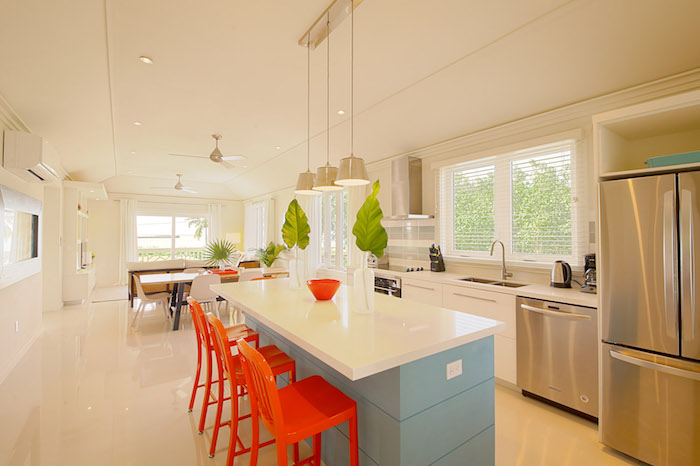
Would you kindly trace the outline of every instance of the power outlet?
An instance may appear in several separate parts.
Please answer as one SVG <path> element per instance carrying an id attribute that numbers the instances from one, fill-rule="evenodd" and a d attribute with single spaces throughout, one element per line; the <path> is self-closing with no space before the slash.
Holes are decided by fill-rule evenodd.
<path id="1" fill-rule="evenodd" d="M 462 359 L 446 364 L 446 380 L 449 380 L 458 376 L 462 374 Z"/>
<path id="2" fill-rule="evenodd" d="M 15 333 L 19 333 L 19 321 L 17 321 L 19 320 L 15 321 Z"/>

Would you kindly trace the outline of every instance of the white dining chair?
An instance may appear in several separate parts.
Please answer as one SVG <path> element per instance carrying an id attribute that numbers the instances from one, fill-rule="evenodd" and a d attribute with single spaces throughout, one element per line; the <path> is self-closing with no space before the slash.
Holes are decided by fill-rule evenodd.
<path id="1" fill-rule="evenodd" d="M 206 269 L 202 268 L 187 268 L 183 270 L 183 273 L 198 273 L 202 274 L 206 272 Z"/>
<path id="2" fill-rule="evenodd" d="M 218 317 L 219 313 L 219 308 L 217 300 L 218 295 L 210 289 L 210 285 L 221 283 L 221 277 L 217 274 L 204 274 L 194 278 L 190 291 L 189 296 L 196 300 L 202 305 L 204 309 L 213 305 Z"/>
<path id="3" fill-rule="evenodd" d="M 131 324 L 132 328 L 135 324 L 137 319 L 147 305 L 154 304 L 156 309 L 160 304 L 162 307 L 166 318 L 170 321 L 171 317 L 168 308 L 168 304 L 170 297 L 170 293 L 166 292 L 155 293 L 148 295 L 144 292 L 143 287 L 139 278 L 137 275 L 133 275 L 136 287 L 137 297 L 139 300 L 139 304 Z"/>
<path id="4" fill-rule="evenodd" d="M 239 275 L 238 282 L 243 282 L 252 280 L 256 278 L 262 278 L 264 273 L 259 269 L 248 269 L 242 268 L 244 269 L 239 269 Z"/>

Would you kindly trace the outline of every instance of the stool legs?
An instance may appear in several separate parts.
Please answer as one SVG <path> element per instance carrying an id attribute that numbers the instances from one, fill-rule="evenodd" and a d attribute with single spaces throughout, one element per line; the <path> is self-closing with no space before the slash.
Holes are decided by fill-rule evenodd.
<path id="1" fill-rule="evenodd" d="M 349 420 L 349 435 L 350 457 L 350 466 L 358 466 L 359 462 L 358 430 L 357 423 L 357 410 L 356 407 L 352 416 Z"/>
<path id="2" fill-rule="evenodd" d="M 201 371 L 202 353 L 202 349 L 201 344 L 197 344 L 198 348 L 197 362 L 196 373 L 195 377 L 188 411 L 192 413 L 196 395 L 196 390 L 200 387 L 199 382 Z"/>
<path id="3" fill-rule="evenodd" d="M 219 367 L 218 397 L 217 398 L 217 408 L 214 426 L 214 430 L 212 436 L 209 458 L 214 457 L 218 435 L 221 424 L 221 418 L 223 410 L 224 392 L 224 379 L 223 370 L 220 363 L 216 363 Z M 231 402 L 237 401 L 236 393 L 232 393 Z M 232 430 L 234 423 L 234 419 L 230 419 Z M 237 423 L 237 419 L 235 419 L 236 425 Z"/>
<path id="4" fill-rule="evenodd" d="M 210 351 L 207 351 L 207 368 L 205 384 L 205 391 L 201 414 L 200 418 L 198 434 L 203 434 L 207 411 L 211 394 L 212 362 L 212 356 Z"/>
<path id="5" fill-rule="evenodd" d="M 321 461 L 322 441 L 322 437 L 321 433 L 313 435 L 313 451 L 314 463 L 313 461 L 314 466 L 321 466 Z"/>

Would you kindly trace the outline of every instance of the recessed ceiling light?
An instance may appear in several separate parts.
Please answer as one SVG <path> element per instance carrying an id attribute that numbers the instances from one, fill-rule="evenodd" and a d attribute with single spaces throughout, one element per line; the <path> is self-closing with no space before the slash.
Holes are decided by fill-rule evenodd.
<path id="1" fill-rule="evenodd" d="M 140 56 L 139 59 L 142 62 L 146 64 L 152 64 L 153 62 L 153 61 L 150 57 L 144 56 Z"/>
<path id="2" fill-rule="evenodd" d="M 133 125 L 138 126 L 142 126 L 142 123 L 139 121 L 135 121 L 134 120 Z"/>
<path id="3" fill-rule="evenodd" d="M 341 115 L 345 114 L 345 111 L 341 109 L 342 110 L 338 110 L 337 112 L 340 116 Z"/>
<path id="4" fill-rule="evenodd" d="M 91 190 L 88 192 L 93 193 L 94 193 L 94 190 Z"/>
<path id="5" fill-rule="evenodd" d="M 277 150 L 281 150 L 281 146 L 276 146 L 275 149 Z"/>
<path id="6" fill-rule="evenodd" d="M 131 153 L 131 155 L 135 155 L 136 153 L 137 152 L 133 151 L 129 153 Z"/>

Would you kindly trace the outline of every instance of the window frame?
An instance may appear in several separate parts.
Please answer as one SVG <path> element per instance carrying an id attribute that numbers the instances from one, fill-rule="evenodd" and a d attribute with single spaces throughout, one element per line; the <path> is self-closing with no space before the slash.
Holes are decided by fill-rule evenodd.
<path id="1" fill-rule="evenodd" d="M 318 248 L 320 266 L 327 268 L 343 268 L 348 266 L 350 261 L 350 249 L 348 225 L 349 203 L 349 194 L 347 190 L 338 191 L 326 191 L 319 198 L 320 203 L 319 210 L 321 220 L 320 225 Z M 331 214 L 331 199 L 335 195 L 335 247 L 331 248 L 331 233 L 332 229 Z M 343 246 L 348 246 L 345 250 Z"/>
<path id="2" fill-rule="evenodd" d="M 155 217 L 170 218 L 170 257 L 161 260 L 175 260 L 179 259 L 192 260 L 201 260 L 196 258 L 185 258 L 176 257 L 176 250 L 178 249 L 176 244 L 177 240 L 177 218 L 206 218 L 210 222 L 211 220 L 205 215 L 190 215 L 182 213 L 168 215 L 159 213 L 136 213 L 136 246 L 137 260 L 140 262 L 156 262 L 161 259 L 157 259 L 154 261 L 140 261 L 141 249 L 138 245 L 139 234 L 138 227 L 138 221 L 139 217 Z M 201 249 L 202 255 L 206 249 L 208 229 L 208 225 L 207 228 L 203 234 L 204 238 L 204 243 Z M 167 251 L 164 247 L 162 251 Z"/>
<path id="3" fill-rule="evenodd" d="M 506 260 L 524 265 L 549 264 L 554 260 L 565 260 L 573 265 L 580 265 L 587 246 L 587 228 L 584 187 L 585 161 L 581 153 L 580 141 L 574 138 L 562 138 L 553 142 L 526 145 L 522 149 L 506 151 L 492 155 L 475 158 L 469 161 L 442 165 L 436 169 L 436 174 L 438 203 L 439 231 L 438 235 L 446 257 L 468 260 L 481 260 L 490 262 L 501 259 L 490 256 L 490 252 L 456 250 L 454 238 L 454 194 L 453 175 L 456 171 L 475 169 L 493 165 L 495 170 L 494 177 L 494 240 L 500 240 L 504 243 L 506 251 Z M 535 157 L 540 153 L 554 150 L 566 146 L 570 151 L 570 169 L 572 250 L 570 255 L 559 254 L 545 255 L 514 252 L 513 229 L 513 162 Z"/>

